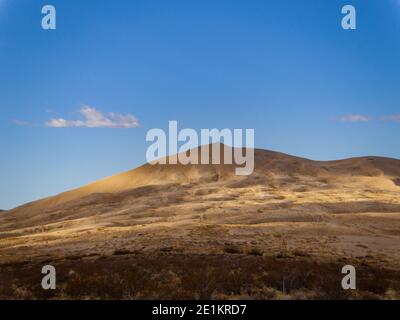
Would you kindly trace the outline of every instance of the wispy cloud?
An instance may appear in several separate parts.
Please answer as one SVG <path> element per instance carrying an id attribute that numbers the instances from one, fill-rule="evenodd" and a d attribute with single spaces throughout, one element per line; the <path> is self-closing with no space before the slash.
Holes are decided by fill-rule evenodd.
<path id="1" fill-rule="evenodd" d="M 348 115 L 347 115 L 340 117 L 340 121 L 345 122 L 368 122 L 372 120 L 372 118 L 368 116 L 364 115 L 356 114 L 350 114 Z"/>
<path id="2" fill-rule="evenodd" d="M 339 118 L 340 121 L 345 122 L 364 122 L 377 121 L 396 122 L 400 122 L 400 113 L 398 114 L 388 115 L 372 117 L 372 116 L 363 115 L 359 114 L 353 114 L 345 115 Z"/>
<path id="3" fill-rule="evenodd" d="M 72 127 L 97 128 L 135 128 L 140 125 L 138 120 L 133 115 L 129 114 L 119 114 L 111 112 L 104 114 L 100 111 L 95 108 L 88 106 L 83 106 L 79 111 L 83 119 L 72 120 L 68 120 L 63 118 L 57 118 L 51 119 L 45 123 L 47 127 L 61 128 Z"/>
<path id="4" fill-rule="evenodd" d="M 16 125 L 20 126 L 24 126 L 28 125 L 28 122 L 27 121 L 19 120 L 13 120 L 13 123 Z"/>
<path id="5" fill-rule="evenodd" d="M 44 111 L 49 114 L 54 114 L 55 112 L 53 109 L 49 108 L 48 108 Z"/>
<path id="6" fill-rule="evenodd" d="M 384 121 L 389 121 L 400 122 L 400 114 L 396 114 L 394 115 L 384 116 L 380 119 Z"/>

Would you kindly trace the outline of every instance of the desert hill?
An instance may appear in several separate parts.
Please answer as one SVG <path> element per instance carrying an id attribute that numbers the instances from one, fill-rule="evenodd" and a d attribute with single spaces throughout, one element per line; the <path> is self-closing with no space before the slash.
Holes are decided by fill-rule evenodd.
<path id="1" fill-rule="evenodd" d="M 267 273 L 276 275 L 280 280 L 270 279 L 270 286 L 280 287 L 286 269 L 277 268 L 283 258 L 289 270 L 297 270 L 299 279 L 303 279 L 308 271 L 300 271 L 307 266 L 319 266 L 322 262 L 329 268 L 314 270 L 322 276 L 328 272 L 335 280 L 341 263 L 360 264 L 368 269 L 364 274 L 367 288 L 371 276 L 377 272 L 386 276 L 384 287 L 373 289 L 379 297 L 386 297 L 385 289 L 400 287 L 397 274 L 388 274 L 385 270 L 400 270 L 400 160 L 378 157 L 364 157 L 333 161 L 314 161 L 277 152 L 255 149 L 255 171 L 250 176 L 235 176 L 235 165 L 154 165 L 146 164 L 136 169 L 103 179 L 80 188 L 15 208 L 0 215 L 0 269 L 15 265 L 7 283 L 9 288 L 14 287 L 15 277 L 25 277 L 27 273 L 23 266 L 27 264 L 35 271 L 42 262 L 51 261 L 70 272 L 78 260 L 83 279 L 80 287 L 96 274 L 99 264 L 112 268 L 123 268 L 118 272 L 122 278 L 126 273 L 126 258 L 134 264 L 143 261 L 142 278 L 147 276 L 149 266 L 156 268 L 170 262 L 160 270 L 152 270 L 153 276 L 171 267 L 183 283 L 191 288 L 181 297 L 192 298 L 197 289 L 190 287 L 191 279 L 211 265 L 217 266 L 221 258 L 234 269 L 239 262 L 253 280 L 261 276 L 249 261 L 258 266 L 267 264 Z M 226 284 L 236 280 L 226 279 L 230 274 L 221 273 L 215 268 L 225 293 Z M 145 297 L 172 296 L 155 287 L 153 294 L 143 293 Z M 312 291 L 315 297 L 332 297 L 329 285 L 325 291 Z M 107 282 L 108 270 L 92 281 Z M 268 295 L 257 280 L 255 285 L 265 299 Z M 27 279 L 25 283 L 35 288 L 35 281 Z M 320 288 L 320 281 L 318 277 L 311 282 Z M 302 280 L 295 286 L 309 285 Z M 191 266 L 183 271 L 181 264 Z M 183 280 L 190 270 L 190 279 Z M 195 266 L 206 263 L 200 270 Z"/>
<path id="2" fill-rule="evenodd" d="M 77 189 L 65 192 L 61 194 L 28 204 L 10 211 L 14 214 L 27 210 L 45 210 L 70 201 L 86 197 L 95 194 L 114 194 L 134 189 L 139 187 L 172 184 L 207 183 L 223 181 L 227 184 L 233 183 L 240 186 L 240 180 L 243 185 L 254 185 L 269 181 L 278 180 L 283 176 L 301 176 L 316 179 L 338 179 L 371 177 L 375 188 L 381 186 L 385 188 L 396 190 L 395 186 L 400 184 L 400 160 L 380 157 L 364 157 L 333 161 L 314 161 L 268 150 L 255 149 L 255 169 L 252 175 L 239 177 L 234 174 L 235 165 L 217 165 L 213 164 L 205 165 L 184 165 L 180 164 L 174 165 L 156 165 L 146 164 L 138 168 L 103 179 Z M 232 149 L 221 144 L 221 156 L 223 148 Z M 198 147 L 195 152 L 200 152 Z"/>
<path id="3" fill-rule="evenodd" d="M 146 164 L 138 168 L 103 179 L 80 188 L 65 192 L 58 195 L 24 205 L 9 211 L 0 221 L 0 230 L 11 230 L 22 227 L 29 227 L 61 221 L 72 218 L 73 220 L 97 216 L 99 212 L 104 213 L 126 203 L 129 205 L 137 199 L 148 198 L 152 204 L 164 204 L 163 193 L 177 193 L 173 198 L 178 198 L 190 190 L 194 196 L 214 190 L 215 195 L 221 193 L 222 202 L 225 196 L 229 201 L 232 190 L 245 189 L 250 194 L 268 203 L 271 196 L 266 191 L 290 193 L 283 198 L 288 199 L 297 194 L 308 195 L 311 191 L 327 195 L 329 199 L 319 199 L 327 207 L 333 207 L 333 190 L 350 190 L 350 194 L 343 194 L 337 202 L 342 201 L 354 192 L 361 193 L 365 191 L 372 193 L 382 192 L 393 196 L 399 194 L 400 168 L 400 160 L 378 157 L 364 157 L 333 161 L 314 161 L 271 151 L 256 149 L 254 153 L 255 157 L 255 170 L 250 176 L 235 176 L 235 165 L 212 164 L 206 165 L 158 164 L 154 165 Z M 371 197 L 363 197 L 376 211 L 389 210 L 397 210 L 397 203 L 370 202 Z M 225 147 L 231 153 L 233 148 L 220 144 L 221 158 Z M 335 203 L 338 210 L 347 204 Z M 200 152 L 200 147 L 191 151 Z M 265 191 L 260 194 L 260 189 Z"/>

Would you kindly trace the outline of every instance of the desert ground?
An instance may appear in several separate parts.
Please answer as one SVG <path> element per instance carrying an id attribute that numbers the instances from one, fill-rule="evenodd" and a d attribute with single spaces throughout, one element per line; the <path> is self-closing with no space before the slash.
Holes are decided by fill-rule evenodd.
<path id="1" fill-rule="evenodd" d="M 400 160 L 378 157 L 364 157 L 333 161 L 314 161 L 271 151 L 255 149 L 255 172 L 249 176 L 235 176 L 235 165 L 147 165 L 96 182 L 75 190 L 24 205 L 0 214 L 0 299 L 11 299 L 207 299 L 400 299 Z M 41 266 L 51 264 L 57 268 L 57 289 L 52 291 L 41 290 Z M 355 265 L 357 272 L 357 290 L 346 291 L 341 288 L 341 268 L 347 264 Z"/>

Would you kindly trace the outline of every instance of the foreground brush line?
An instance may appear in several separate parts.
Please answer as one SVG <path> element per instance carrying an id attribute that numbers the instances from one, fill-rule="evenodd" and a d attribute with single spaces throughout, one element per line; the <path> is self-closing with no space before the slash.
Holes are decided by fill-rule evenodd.
<path id="1" fill-rule="evenodd" d="M 400 272 L 376 267 L 364 261 L 347 261 L 357 266 L 357 290 L 343 290 L 341 286 L 342 276 L 340 272 L 343 264 L 337 261 L 319 261 L 313 258 L 301 257 L 290 254 L 283 256 L 259 256 L 251 254 L 193 254 L 165 253 L 150 254 L 119 252 L 112 256 L 67 257 L 61 260 L 36 262 L 21 262 L 17 264 L 4 264 L 0 266 L 1 279 L 0 298 L 5 299 L 267 299 L 400 299 Z M 46 291 L 41 288 L 41 279 L 40 268 L 47 263 L 52 263 L 57 269 L 57 289 Z"/>

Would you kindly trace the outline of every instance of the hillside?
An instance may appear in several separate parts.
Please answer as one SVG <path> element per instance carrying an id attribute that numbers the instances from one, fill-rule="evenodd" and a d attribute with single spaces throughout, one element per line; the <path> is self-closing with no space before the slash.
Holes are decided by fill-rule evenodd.
<path id="1" fill-rule="evenodd" d="M 157 260 L 153 255 L 178 255 L 187 259 L 193 255 L 205 255 L 210 258 L 216 255 L 253 253 L 265 257 L 286 257 L 293 262 L 300 258 L 307 263 L 322 262 L 355 261 L 379 269 L 400 270 L 400 253 L 398 249 L 400 241 L 400 160 L 379 157 L 365 157 L 323 162 L 310 160 L 266 150 L 255 150 L 255 172 L 249 176 L 235 176 L 234 165 L 145 165 L 133 170 L 103 179 L 83 187 L 15 208 L 0 217 L 0 265 L 27 262 L 31 263 L 51 260 L 63 264 L 71 259 L 112 261 L 120 255 L 144 255 Z"/>

